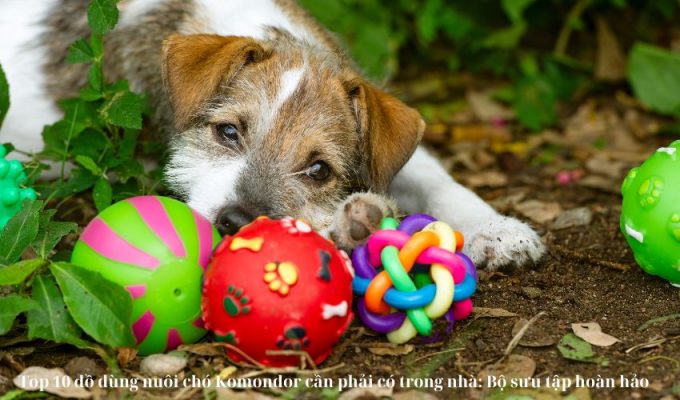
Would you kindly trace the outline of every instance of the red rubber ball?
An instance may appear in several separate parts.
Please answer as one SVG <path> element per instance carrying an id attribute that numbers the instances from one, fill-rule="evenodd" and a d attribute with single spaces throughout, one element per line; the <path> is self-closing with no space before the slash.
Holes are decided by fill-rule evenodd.
<path id="1" fill-rule="evenodd" d="M 236 235 L 226 237 L 214 252 L 204 281 L 202 307 L 206 328 L 214 332 L 218 339 L 234 345 L 240 352 L 228 350 L 227 355 L 235 362 L 249 361 L 248 357 L 264 365 L 273 367 L 296 366 L 300 364 L 300 354 L 307 352 L 315 364 L 319 364 L 331 354 L 333 345 L 338 341 L 352 321 L 352 287 L 353 271 L 348 257 L 331 242 L 314 232 L 306 222 L 289 218 L 274 220 L 262 217 L 241 229 Z"/>

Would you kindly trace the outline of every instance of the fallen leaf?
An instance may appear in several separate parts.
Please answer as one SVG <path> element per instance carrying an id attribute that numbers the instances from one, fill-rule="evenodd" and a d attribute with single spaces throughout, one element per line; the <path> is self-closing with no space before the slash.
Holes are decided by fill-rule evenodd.
<path id="1" fill-rule="evenodd" d="M 535 222 L 540 224 L 544 224 L 556 218 L 562 211 L 562 209 L 558 202 L 545 202 L 537 200 L 528 200 L 515 205 L 515 210 Z"/>
<path id="2" fill-rule="evenodd" d="M 83 375 L 89 375 L 95 377 L 101 376 L 104 372 L 103 368 L 98 365 L 94 360 L 88 357 L 81 356 L 71 359 L 64 367 L 64 371 L 70 376 L 75 379 Z"/>
<path id="3" fill-rule="evenodd" d="M 558 349 L 564 358 L 576 361 L 597 363 L 604 366 L 608 365 L 608 360 L 603 357 L 599 357 L 595 355 L 590 344 L 572 333 L 568 333 L 562 338 L 558 344 Z"/>
<path id="4" fill-rule="evenodd" d="M 479 120 L 489 122 L 507 120 L 515 119 L 515 114 L 511 109 L 492 99 L 489 92 L 471 91 L 467 91 L 466 98 L 474 114 Z"/>
<path id="5" fill-rule="evenodd" d="M 551 225 L 551 229 L 558 230 L 579 226 L 583 226 L 590 225 L 592 221 L 593 213 L 588 207 L 581 207 L 573 209 L 562 212 Z"/>
<path id="6" fill-rule="evenodd" d="M 554 332 L 555 328 L 550 325 L 548 321 L 542 320 L 538 320 L 529 327 L 519 342 L 519 345 L 525 347 L 544 347 L 551 346 L 558 342 L 559 338 L 558 334 Z M 516 336 L 521 329 L 527 324 L 528 320 L 521 317 L 515 324 L 512 329 L 512 337 Z"/>
<path id="7" fill-rule="evenodd" d="M 169 354 L 153 354 L 143 359 L 140 365 L 140 371 L 149 376 L 163 377 L 166 375 L 172 375 L 176 374 L 185 368 L 187 364 L 187 358 L 171 353 Z"/>
<path id="8" fill-rule="evenodd" d="M 344 392 L 339 396 L 338 400 L 350 400 L 379 399 L 385 397 L 391 397 L 393 389 L 391 388 L 373 386 L 375 387 L 363 388 L 354 388 Z"/>
<path id="9" fill-rule="evenodd" d="M 462 177 L 466 184 L 472 188 L 487 187 L 499 187 L 507 185 L 508 181 L 507 175 L 500 172 L 494 171 L 487 171 L 483 172 L 468 174 Z"/>
<path id="10" fill-rule="evenodd" d="M 514 208 L 514 206 L 523 200 L 526 196 L 526 192 L 522 191 L 520 192 L 501 197 L 493 200 L 488 203 L 498 211 L 504 213 Z"/>
<path id="11" fill-rule="evenodd" d="M 620 186 L 621 182 L 612 179 L 597 175 L 589 175 L 575 183 L 577 183 L 580 186 L 586 187 L 610 193 L 620 195 Z"/>
<path id="12" fill-rule="evenodd" d="M 84 388 L 76 386 L 73 380 L 60 368 L 49 369 L 37 366 L 32 366 L 27 368 L 14 378 L 13 383 L 19 388 L 28 391 L 34 391 L 43 390 L 49 393 L 68 398 L 73 398 L 84 399 L 92 397 L 92 394 Z M 38 382 L 48 383 L 41 388 Z M 55 382 L 61 382 L 57 388 Z"/>
<path id="13" fill-rule="evenodd" d="M 620 179 L 628 168 L 628 163 L 621 161 L 613 160 L 597 155 L 587 160 L 585 165 L 587 170 L 588 170 L 592 173 L 607 176 L 616 179 Z"/>
<path id="14" fill-rule="evenodd" d="M 596 17 L 597 39 L 597 53 L 595 65 L 595 78 L 602 80 L 615 81 L 623 80 L 626 76 L 626 58 L 619 42 L 616 36 L 603 17 Z"/>
<path id="15" fill-rule="evenodd" d="M 483 382 L 486 382 L 488 377 L 491 376 L 497 377 L 502 375 L 509 381 L 513 379 L 529 378 L 533 377 L 536 368 L 536 364 L 534 360 L 526 356 L 511 354 L 503 361 L 497 364 L 489 364 L 478 373 L 477 378 Z"/>
<path id="16" fill-rule="evenodd" d="M 201 343 L 180 345 L 178 350 L 183 351 L 202 356 L 223 356 L 225 353 L 225 348 L 223 344 L 219 342 L 214 342 L 212 343 Z"/>
<path id="17" fill-rule="evenodd" d="M 125 367 L 132 361 L 136 358 L 138 352 L 137 349 L 128 347 L 122 347 L 118 348 L 118 352 L 117 357 L 119 363 L 121 367 Z"/>
<path id="18" fill-rule="evenodd" d="M 473 315 L 477 318 L 499 318 L 516 317 L 519 315 L 501 308 L 473 307 Z"/>
<path id="19" fill-rule="evenodd" d="M 381 356 L 394 356 L 405 355 L 411 353 L 414 349 L 414 345 L 408 344 L 404 345 L 390 346 L 370 347 L 367 349 L 373 354 Z"/>
<path id="20" fill-rule="evenodd" d="M 602 332 L 601 327 L 598 323 L 594 322 L 588 323 L 573 323 L 571 326 L 574 334 L 589 343 L 601 347 L 608 347 L 615 343 L 620 341 L 620 340 L 606 333 Z"/>

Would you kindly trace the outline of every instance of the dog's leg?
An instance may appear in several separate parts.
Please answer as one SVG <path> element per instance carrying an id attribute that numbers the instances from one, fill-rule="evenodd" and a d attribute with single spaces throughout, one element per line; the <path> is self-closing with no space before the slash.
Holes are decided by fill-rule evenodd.
<path id="1" fill-rule="evenodd" d="M 379 229 L 380 223 L 383 217 L 392 217 L 397 215 L 397 210 L 396 203 L 392 199 L 385 196 L 369 192 L 352 193 L 341 205 L 336 212 L 332 225 L 329 229 L 329 236 L 339 247 L 345 250 L 351 250 L 360 244 L 364 242 L 371 233 Z"/>
<path id="2" fill-rule="evenodd" d="M 464 250 L 478 266 L 484 266 L 488 269 L 495 270 L 502 266 L 514 264 L 521 267 L 529 262 L 536 262 L 546 250 L 537 234 L 526 224 L 514 218 L 502 216 L 475 194 L 452 179 L 439 162 L 423 148 L 419 147 L 409 161 L 397 175 L 390 187 L 390 194 L 395 197 L 401 210 L 410 213 L 426 212 L 447 223 L 464 234 L 466 243 Z"/>

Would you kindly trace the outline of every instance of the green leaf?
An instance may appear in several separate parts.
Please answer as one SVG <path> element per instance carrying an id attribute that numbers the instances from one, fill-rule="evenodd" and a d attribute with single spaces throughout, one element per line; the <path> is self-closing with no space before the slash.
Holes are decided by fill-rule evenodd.
<path id="1" fill-rule="evenodd" d="M 90 45 L 95 59 L 100 59 L 103 55 L 104 50 L 103 43 L 103 36 L 95 33 L 93 33 L 90 38 Z"/>
<path id="2" fill-rule="evenodd" d="M 7 223 L 0 237 L 0 264 L 6 264 L 13 263 L 18 260 L 24 251 L 35 239 L 38 233 L 40 212 L 43 205 L 43 201 L 35 201 L 25 200 L 23 204 L 23 208 L 12 218 Z"/>
<path id="3" fill-rule="evenodd" d="M 103 119 L 110 124 L 126 128 L 137 129 L 141 129 L 142 125 L 142 114 L 145 108 L 145 103 L 144 98 L 134 93 L 127 91 L 122 91 L 114 94 L 100 109 L 100 113 Z"/>
<path id="4" fill-rule="evenodd" d="M 13 294 L 8 296 L 0 297 L 0 335 L 7 333 L 11 328 L 15 319 L 19 314 L 27 311 L 35 307 L 37 305 L 29 298 L 28 298 Z"/>
<path id="5" fill-rule="evenodd" d="M 114 28 L 118 20 L 118 11 L 115 0 L 91 0 L 88 10 L 88 22 L 92 31 L 99 34 L 105 34 Z"/>
<path id="6" fill-rule="evenodd" d="M 74 42 L 69 48 L 66 60 L 67 62 L 72 64 L 81 63 L 85 63 L 93 61 L 94 55 L 92 47 L 85 40 L 81 38 Z"/>
<path id="7" fill-rule="evenodd" d="M 79 347 L 87 347 L 88 343 L 81 339 L 82 331 L 75 322 L 69 313 L 52 276 L 50 275 L 38 275 L 33 281 L 32 299 L 37 305 L 37 307 L 29 311 L 27 320 L 28 328 L 28 337 L 32 339 L 37 338 L 53 341 L 59 343 L 69 343 Z"/>
<path id="8" fill-rule="evenodd" d="M 527 7 L 531 5 L 536 0 L 502 0 L 502 5 L 503 9 L 508 17 L 513 23 L 517 23 L 523 20 L 523 14 Z"/>
<path id="9" fill-rule="evenodd" d="M 93 192 L 93 197 L 95 205 L 98 211 L 101 212 L 111 204 L 112 200 L 112 188 L 108 180 L 104 178 L 100 178 L 95 185 Z"/>
<path id="10" fill-rule="evenodd" d="M 41 224 L 40 230 L 36 239 L 31 246 L 37 254 L 44 258 L 48 258 L 51 252 L 62 239 L 66 235 L 77 230 L 78 226 L 76 223 L 59 221 L 50 221 L 45 224 Z"/>
<path id="11" fill-rule="evenodd" d="M 540 76 L 527 76 L 522 78 L 517 82 L 514 93 L 513 106 L 519 120 L 523 125 L 532 130 L 536 131 L 553 124 L 557 121 L 556 105 L 557 101 L 557 96 L 554 89 L 548 80 Z"/>
<path id="12" fill-rule="evenodd" d="M 558 349 L 564 358 L 580 361 L 586 361 L 595 355 L 590 344 L 572 333 L 569 333 L 561 339 L 558 345 Z"/>
<path id="13" fill-rule="evenodd" d="M 89 156 L 79 155 L 75 157 L 75 161 L 93 174 L 93 175 L 98 176 L 102 174 L 102 171 L 95 161 L 90 158 Z"/>
<path id="14" fill-rule="evenodd" d="M 132 303 L 129 293 L 122 287 L 105 279 L 101 274 L 67 263 L 51 263 L 50 269 L 55 277 L 64 296 L 64 300 L 73 318 L 85 332 L 99 342 L 114 347 L 130 346 L 135 343 L 130 326 Z"/>
<path id="15" fill-rule="evenodd" d="M 32 273 L 37 269 L 47 264 L 47 261 L 42 259 L 32 259 L 30 260 L 26 260 L 7 266 L 0 266 L 0 286 L 9 285 L 16 285 L 21 283 Z"/>
<path id="16" fill-rule="evenodd" d="M 103 91 L 103 75 L 102 66 L 99 64 L 93 64 L 89 70 L 88 76 L 88 80 L 90 84 L 95 91 Z"/>
<path id="17" fill-rule="evenodd" d="M 628 78 L 635 94 L 641 101 L 655 111 L 665 114 L 680 116 L 680 55 L 655 46 L 638 42 L 632 48 L 628 62 Z"/>
<path id="18" fill-rule="evenodd" d="M 0 64 L 0 127 L 2 127 L 2 124 L 7 113 L 10 105 L 9 92 L 9 86 L 4 72 Z"/>

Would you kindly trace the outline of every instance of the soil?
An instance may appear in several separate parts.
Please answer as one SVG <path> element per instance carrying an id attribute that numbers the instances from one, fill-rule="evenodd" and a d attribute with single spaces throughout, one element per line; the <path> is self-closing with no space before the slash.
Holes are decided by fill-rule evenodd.
<path id="1" fill-rule="evenodd" d="M 498 201 L 518 193 L 526 193 L 528 198 L 546 202 L 557 202 L 564 210 L 585 206 L 594 212 L 590 225 L 557 230 L 551 229 L 549 223 L 536 225 L 548 247 L 547 255 L 536 265 L 514 270 L 480 274 L 480 283 L 474 298 L 475 307 L 507 310 L 517 316 L 501 316 L 475 312 L 469 320 L 457 323 L 449 336 L 439 334 L 440 341 L 432 343 L 415 340 L 413 349 L 407 346 L 389 347 L 383 337 L 372 334 L 356 322 L 336 348 L 331 358 L 321 365 L 321 376 L 339 379 L 351 374 L 355 377 L 405 377 L 466 378 L 478 376 L 482 370 L 495 363 L 506 364 L 504 352 L 513 338 L 513 329 L 519 318 L 530 319 L 542 313 L 527 334 L 528 343 L 522 341 L 510 353 L 530 357 L 536 364 L 533 376 L 543 381 L 556 375 L 562 378 L 615 378 L 617 387 L 559 391 L 540 389 L 512 390 L 419 388 L 422 392 L 441 398 L 501 398 L 512 394 L 528 396 L 515 398 L 561 398 L 571 392 L 574 398 L 621 399 L 625 398 L 658 399 L 680 398 L 680 318 L 671 318 L 680 312 L 680 290 L 663 280 L 644 273 L 635 263 L 630 250 L 619 230 L 620 197 L 615 188 L 591 187 L 576 184 L 560 185 L 554 179 L 555 164 L 506 168 L 501 158 L 486 169 L 499 170 L 510 178 L 505 185 L 481 185 L 477 192 L 488 201 Z M 97 360 L 101 367 L 106 366 L 94 353 L 6 336 L 0 339 L 0 394 L 12 388 L 11 380 L 24 366 L 64 367 L 72 358 L 84 355 Z M 566 359 L 557 348 L 557 342 L 571 331 L 571 323 L 597 321 L 605 332 L 621 340 L 608 347 L 592 347 L 600 362 L 582 362 Z M 215 374 L 230 365 L 225 358 L 192 355 L 186 373 Z M 174 398 L 203 398 L 202 390 L 179 393 L 171 391 L 138 392 L 133 396 L 180 396 Z M 322 398 L 322 394 L 309 390 L 267 392 L 287 398 Z M 620 375 L 636 379 L 647 388 L 621 388 Z M 130 377 L 139 370 L 139 359 L 134 359 L 123 371 Z M 650 148 L 661 142 L 668 142 L 668 138 L 645 139 Z M 395 355 L 376 355 L 370 349 L 380 348 Z M 469 172 L 464 169 L 454 174 L 464 179 Z M 239 367 L 235 375 L 253 372 Z M 670 318 L 649 324 L 650 320 L 666 316 Z M 113 390 L 109 395 L 116 398 L 122 392 Z M 407 391 L 414 388 L 397 388 L 394 393 Z M 324 391 L 326 398 L 332 398 L 333 391 Z M 437 327 L 443 332 L 445 323 L 440 321 Z M 411 392 L 407 398 L 422 398 Z M 379 393 L 369 390 L 366 398 Z M 544 347 L 529 347 L 524 344 L 538 344 Z"/>

